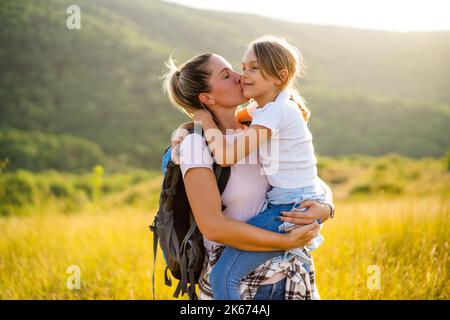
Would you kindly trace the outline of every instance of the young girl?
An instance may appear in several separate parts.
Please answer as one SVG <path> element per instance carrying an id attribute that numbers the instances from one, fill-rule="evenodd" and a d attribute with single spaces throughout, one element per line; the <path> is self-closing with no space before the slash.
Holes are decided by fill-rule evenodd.
<path id="1" fill-rule="evenodd" d="M 251 126 L 230 144 L 218 129 L 208 111 L 197 111 L 194 115 L 194 121 L 200 121 L 206 138 L 217 163 L 223 167 L 239 162 L 257 149 L 263 171 L 272 187 L 267 194 L 266 204 L 261 212 L 246 223 L 276 232 L 287 232 L 293 225 L 284 218 L 280 218 L 281 212 L 293 210 L 303 210 L 299 207 L 304 200 L 326 201 L 318 181 L 312 136 L 306 124 L 310 113 L 292 90 L 292 85 L 301 67 L 300 55 L 296 48 L 281 39 L 270 37 L 263 37 L 252 43 L 243 58 L 241 84 L 245 98 L 253 98 L 256 103 L 239 112 L 238 117 L 242 120 L 252 120 Z M 227 246 L 210 274 L 210 279 L 215 299 L 240 300 L 239 288 L 241 279 L 270 258 L 289 259 L 295 256 L 305 262 L 305 268 L 308 268 L 308 258 L 303 250 L 311 251 L 321 244 L 323 239 L 319 234 L 308 247 L 290 250 L 286 253 L 281 251 L 269 252 L 252 252 L 240 250 Z M 213 99 L 204 92 L 200 100 L 207 104 L 214 104 Z"/>

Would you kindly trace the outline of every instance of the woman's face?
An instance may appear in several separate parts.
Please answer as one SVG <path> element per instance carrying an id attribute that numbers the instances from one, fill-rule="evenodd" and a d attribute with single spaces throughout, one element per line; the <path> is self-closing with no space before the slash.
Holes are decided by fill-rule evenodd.
<path id="1" fill-rule="evenodd" d="M 224 107 L 234 108 L 248 101 L 244 96 L 240 82 L 240 74 L 233 70 L 231 64 L 222 57 L 214 54 L 210 59 L 209 63 L 209 67 L 212 72 L 210 80 L 211 90 L 209 93 L 214 100 L 215 104 Z"/>

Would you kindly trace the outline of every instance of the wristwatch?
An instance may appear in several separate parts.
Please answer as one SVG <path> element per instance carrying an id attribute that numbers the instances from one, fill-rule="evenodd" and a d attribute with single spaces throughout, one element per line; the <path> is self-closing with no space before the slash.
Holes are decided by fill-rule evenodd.
<path id="1" fill-rule="evenodd" d="M 333 218 L 334 218 L 335 208 L 334 204 L 332 203 L 326 202 L 324 202 L 322 203 L 330 207 L 330 216 L 328 217 Z"/>

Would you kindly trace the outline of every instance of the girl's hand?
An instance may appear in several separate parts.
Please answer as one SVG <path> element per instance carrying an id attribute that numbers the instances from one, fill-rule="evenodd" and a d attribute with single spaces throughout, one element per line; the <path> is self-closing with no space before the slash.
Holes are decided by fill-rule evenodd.
<path id="1" fill-rule="evenodd" d="M 171 141 L 172 152 L 171 155 L 171 159 L 175 164 L 179 164 L 179 148 L 181 144 L 181 143 L 188 134 L 189 136 L 189 130 L 193 128 L 193 122 L 187 122 L 182 124 L 177 128 L 172 136 Z"/>
<path id="2" fill-rule="evenodd" d="M 300 208 L 307 208 L 306 212 L 292 211 L 287 212 L 283 211 L 281 212 L 282 216 L 280 216 L 281 221 L 287 221 L 294 224 L 299 225 L 307 225 L 312 223 L 320 219 L 321 223 L 325 222 L 329 218 L 331 210 L 330 207 L 324 204 L 315 201 L 307 200 L 301 203 Z M 286 230 L 287 231 L 291 230 L 296 227 L 291 228 Z"/>
<path id="3" fill-rule="evenodd" d="M 295 248 L 302 247 L 310 243 L 318 234 L 320 230 L 320 225 L 314 221 L 313 223 L 301 226 L 297 226 L 290 229 L 290 231 L 286 234 L 289 240 L 289 244 L 290 248 Z"/>
<path id="4" fill-rule="evenodd" d="M 245 107 L 244 109 L 238 110 L 236 111 L 235 118 L 238 122 L 243 123 L 248 122 L 252 120 L 252 118 L 247 109 Z"/>
<path id="5" fill-rule="evenodd" d="M 203 122 L 204 119 L 212 118 L 212 117 L 211 113 L 206 110 L 202 109 L 201 109 L 194 112 L 193 117 L 194 122 Z"/>
<path id="6" fill-rule="evenodd" d="M 236 111 L 235 117 L 238 122 L 243 123 L 247 122 L 251 122 L 252 120 L 253 111 L 258 107 L 258 104 L 254 101 L 250 103 L 249 104 L 249 105 L 244 108 L 241 109 Z"/>
<path id="7" fill-rule="evenodd" d="M 173 149 L 176 145 L 180 144 L 189 133 L 189 130 L 193 129 L 194 125 L 194 123 L 192 122 L 187 122 L 182 124 L 175 130 L 175 131 L 172 136 L 171 141 L 171 146 Z"/>

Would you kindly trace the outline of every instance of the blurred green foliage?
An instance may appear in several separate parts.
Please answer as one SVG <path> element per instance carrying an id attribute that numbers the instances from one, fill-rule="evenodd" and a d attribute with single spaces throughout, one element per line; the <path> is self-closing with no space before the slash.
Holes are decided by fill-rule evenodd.
<path id="1" fill-rule="evenodd" d="M 148 171 L 136 169 L 120 173 L 104 173 L 102 167 L 96 165 L 90 172 L 82 174 L 63 173 L 52 170 L 38 173 L 22 170 L 0 174 L 0 216 L 44 213 L 52 206 L 56 206 L 58 211 L 65 213 L 76 212 L 88 206 L 96 206 L 105 201 L 112 206 L 132 203 L 147 208 L 153 203 L 155 197 L 153 193 L 158 196 L 157 190 L 160 186 L 160 176 L 158 171 Z"/>
<path id="2" fill-rule="evenodd" d="M 0 130 L 0 158 L 7 158 L 9 162 L 7 168 L 13 170 L 23 168 L 34 171 L 41 171 L 50 168 L 61 171 L 67 171 L 76 172 L 85 171 L 97 164 L 105 162 L 105 155 L 97 144 L 82 138 L 66 135 L 60 135 L 48 134 L 36 131 L 20 131 L 12 129 L 10 130 Z"/>
<path id="3" fill-rule="evenodd" d="M 0 174 L 0 215 L 23 215 L 45 213 L 50 210 L 66 213 L 80 212 L 84 210 L 93 211 L 98 207 L 105 211 L 114 208 L 138 207 L 146 210 L 157 207 L 162 179 L 160 171 L 135 169 L 124 172 L 108 173 L 100 166 L 94 166 L 90 172 L 82 174 L 63 173 L 52 170 L 36 173 L 20 170 Z M 450 196 L 450 173 L 447 169 L 447 157 L 436 159 L 428 158 L 414 159 L 392 154 L 382 157 L 357 156 L 357 155 L 332 158 L 319 156 L 320 177 L 332 188 L 335 200 L 347 199 L 387 197 L 419 197 L 430 195 L 445 198 Z"/>
<path id="4" fill-rule="evenodd" d="M 65 23 L 68 16 L 66 9 L 74 1 L 62 0 L 21 1 L 2 0 L 0 7 L 0 160 L 10 159 L 6 170 L 26 169 L 36 171 L 51 169 L 74 172 L 87 172 L 97 163 L 109 170 L 120 170 L 131 167 L 159 168 L 161 153 L 170 140 L 170 132 L 186 118 L 169 104 L 160 87 L 164 62 L 172 52 L 181 62 L 201 52 L 216 52 L 228 59 L 238 71 L 246 45 L 257 36 L 268 34 L 283 36 L 301 49 L 306 62 L 306 78 L 300 81 L 298 88 L 307 101 L 312 112 L 310 125 L 317 153 L 329 156 L 355 154 L 381 155 L 393 152 L 413 157 L 442 156 L 450 149 L 450 92 L 447 87 L 450 79 L 450 32 L 442 32 L 406 34 L 297 24 L 248 15 L 197 10 L 159 1 L 80 0 L 75 3 L 81 7 L 81 30 L 67 30 Z"/>

